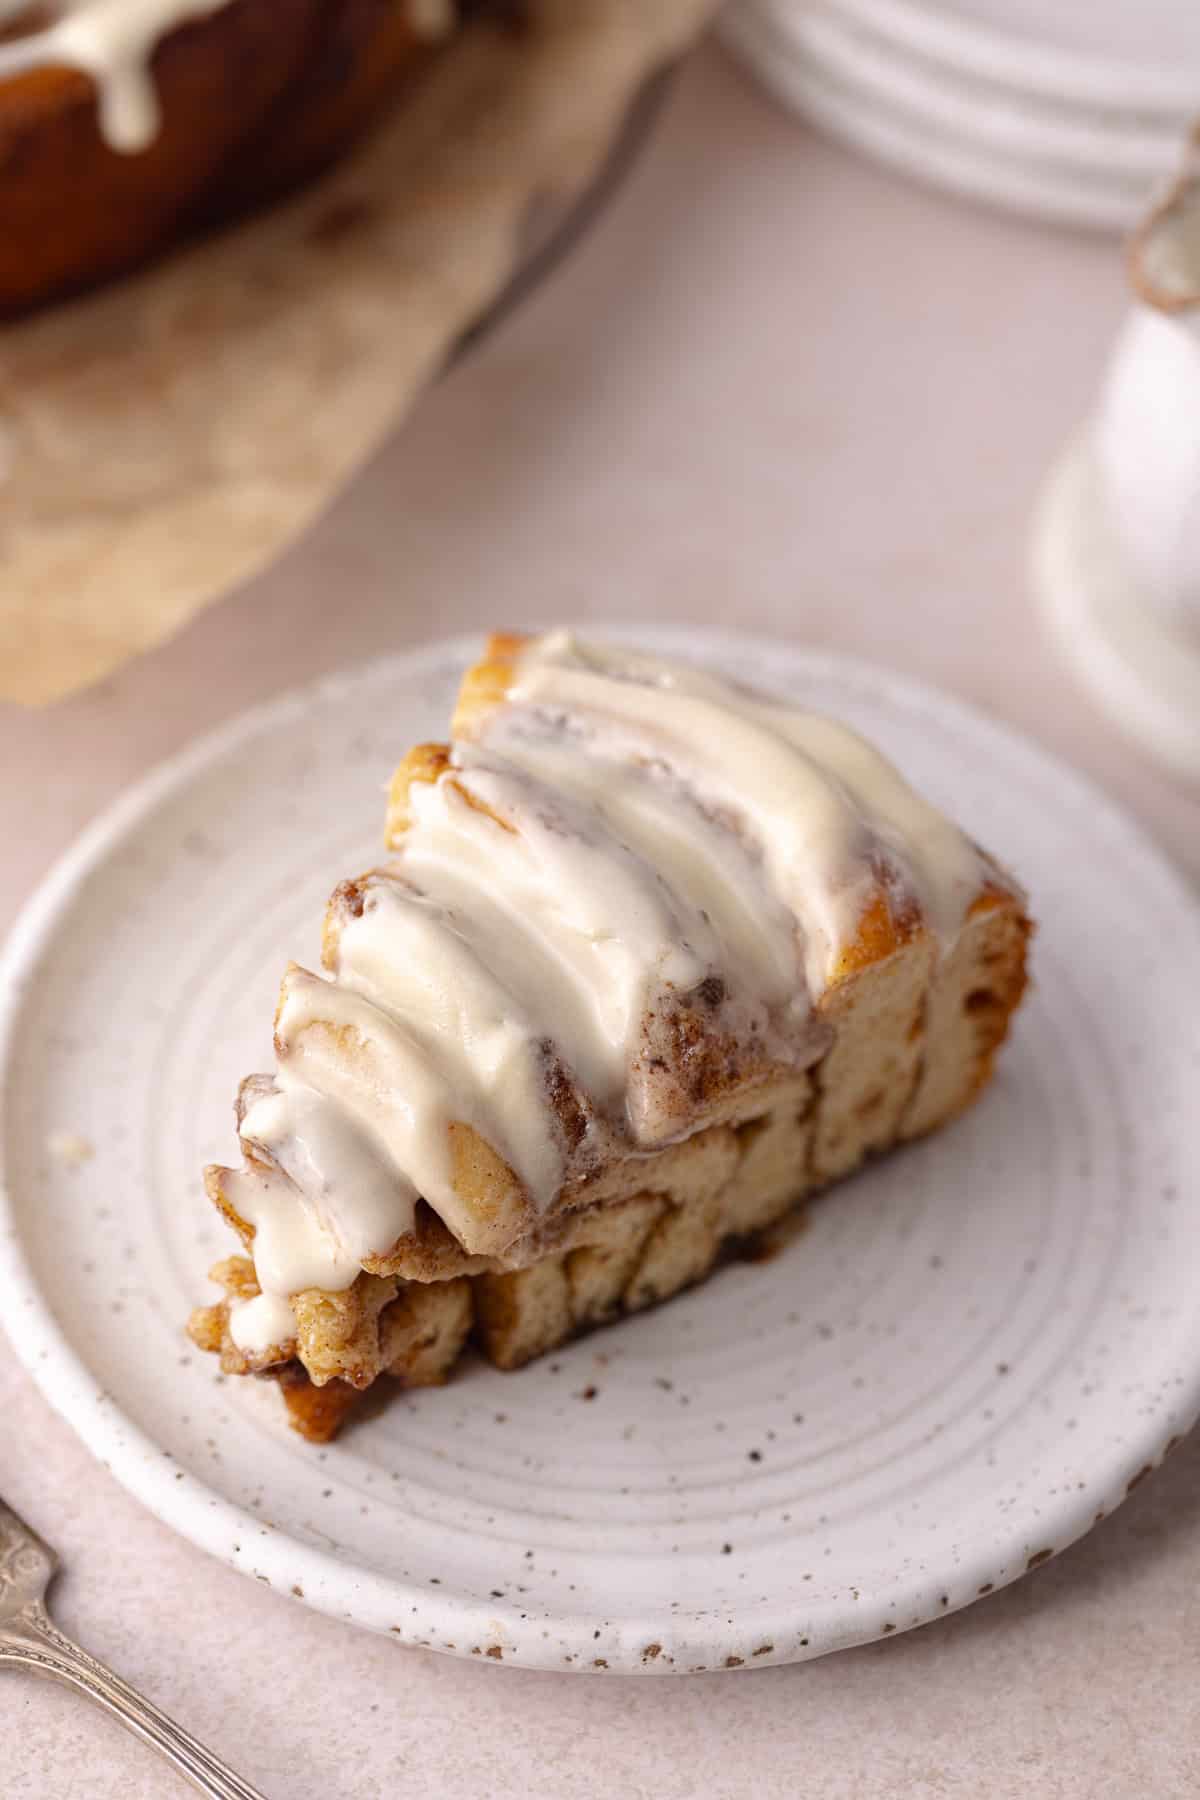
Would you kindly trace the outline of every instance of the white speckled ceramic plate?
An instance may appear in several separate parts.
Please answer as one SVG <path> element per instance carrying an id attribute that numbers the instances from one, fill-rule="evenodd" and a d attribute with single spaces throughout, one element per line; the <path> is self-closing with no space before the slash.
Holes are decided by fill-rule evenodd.
<path id="1" fill-rule="evenodd" d="M 276 980 L 287 957 L 314 958 L 327 889 L 374 857 L 386 776 L 401 751 L 441 731 L 468 644 L 441 646 L 337 678 L 236 721 L 145 782 L 91 829 L 35 898 L 11 940 L 3 973 L 3 1147 L 7 1189 L 0 1254 L 0 1315 L 45 1392 L 122 1482 L 187 1537 L 282 1591 L 406 1642 L 533 1667 L 672 1672 L 790 1661 L 913 1626 L 1015 1578 L 1089 1529 L 1190 1424 L 1200 1405 L 1200 1183 L 1199 927 L 1195 900 L 1135 828 L 1071 772 L 952 701 L 883 672 L 787 647 L 707 634 L 640 633 L 859 725 L 1021 874 L 1036 900 L 1036 983 L 991 1090 L 972 1114 L 831 1193 L 771 1262 L 731 1266 L 697 1292 L 511 1376 L 471 1363 L 448 1388 L 401 1396 L 322 1450 L 290 1434 L 272 1386 L 221 1378 L 181 1334 L 188 1307 L 208 1294 L 203 1270 L 230 1242 L 200 1194 L 200 1165 L 232 1149 L 231 1099 L 240 1073 L 267 1064 Z"/>

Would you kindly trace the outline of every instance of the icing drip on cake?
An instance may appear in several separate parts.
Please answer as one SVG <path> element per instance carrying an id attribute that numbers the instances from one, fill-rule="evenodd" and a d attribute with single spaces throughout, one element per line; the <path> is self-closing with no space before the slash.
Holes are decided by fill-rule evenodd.
<path id="1" fill-rule="evenodd" d="M 100 133 L 111 150 L 126 153 L 143 151 L 155 140 L 161 126 L 160 109 L 151 66 L 154 52 L 163 38 L 188 21 L 213 15 L 232 0 L 57 0 L 46 23 L 40 20 L 45 9 L 28 0 L 0 0 L 0 28 L 16 29 L 17 34 L 0 44 L 0 80 L 40 68 L 63 66 L 79 70 L 95 82 Z M 449 0 L 409 0 L 409 22 L 417 37 L 441 38 L 453 27 L 454 12 Z M 26 18 L 32 26 L 26 33 L 19 29 Z"/>
<path id="2" fill-rule="evenodd" d="M 892 918 L 928 930 L 945 952 L 991 868 L 958 829 L 912 792 L 888 762 L 844 726 L 764 700 L 692 667 L 553 635 L 526 644 L 502 700 L 466 719 L 472 735 L 407 791 L 407 822 L 389 865 L 335 895 L 326 934 L 327 981 L 293 968 L 284 980 L 276 1031 L 278 1075 L 251 1098 L 240 1128 L 252 1162 L 228 1193 L 239 1215 L 255 1227 L 254 1256 L 263 1298 L 233 1308 L 232 1337 L 247 1352 L 280 1343 L 286 1297 L 308 1287 L 340 1289 L 412 1227 L 421 1196 L 469 1251 L 488 1249 L 453 1163 L 452 1128 L 465 1124 L 508 1165 L 526 1210 L 542 1215 L 564 1187 L 614 1154 L 649 1153 L 692 1132 L 708 1105 L 737 1084 L 811 1066 L 830 1040 L 816 1007 L 881 893 Z"/>
<path id="3" fill-rule="evenodd" d="M 215 13 L 231 0 L 62 0 L 47 24 L 0 46 L 0 79 L 36 68 L 66 66 L 90 75 L 96 86 L 99 127 L 104 140 L 114 150 L 127 153 L 143 150 L 153 141 L 160 127 L 159 106 L 150 64 L 159 40 L 186 21 Z M 14 6 L 4 18 L 17 17 L 28 8 Z"/>

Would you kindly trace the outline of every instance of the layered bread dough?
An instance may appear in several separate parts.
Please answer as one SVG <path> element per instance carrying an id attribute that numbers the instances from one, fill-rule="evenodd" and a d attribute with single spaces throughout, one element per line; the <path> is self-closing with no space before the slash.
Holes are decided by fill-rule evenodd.
<path id="1" fill-rule="evenodd" d="M 237 1108 L 243 1167 L 208 1171 L 209 1191 L 249 1253 L 221 1269 L 227 1299 L 198 1317 L 196 1333 L 236 1371 L 284 1371 L 297 1414 L 330 1379 L 359 1390 L 386 1368 L 409 1382 L 444 1377 L 473 1326 L 484 1349 L 505 1367 L 703 1276 L 728 1240 L 760 1229 L 870 1153 L 943 1122 L 980 1090 L 1023 984 L 1028 921 L 1017 884 L 853 731 L 683 664 L 555 633 L 536 639 L 498 637 L 464 680 L 450 745 L 421 745 L 399 766 L 388 801 L 388 862 L 336 888 L 325 921 L 322 977 L 292 965 L 284 976 L 275 1026 L 276 1071 L 244 1082 Z"/>

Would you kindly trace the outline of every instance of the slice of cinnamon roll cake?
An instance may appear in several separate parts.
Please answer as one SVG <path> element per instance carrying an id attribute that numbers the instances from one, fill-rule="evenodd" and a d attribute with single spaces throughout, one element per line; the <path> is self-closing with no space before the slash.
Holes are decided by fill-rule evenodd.
<path id="1" fill-rule="evenodd" d="M 1023 989 L 1030 924 L 1018 884 L 851 730 L 685 665 L 554 634 L 496 637 L 464 679 L 448 745 L 420 745 L 396 770 L 387 813 L 388 861 L 335 889 L 325 917 L 322 976 L 292 964 L 284 975 L 275 1022 L 276 1072 L 245 1079 L 236 1103 L 242 1166 L 207 1170 L 207 1189 L 244 1248 L 211 1271 L 225 1298 L 193 1314 L 190 1334 L 229 1371 L 277 1378 L 298 1430 L 326 1439 L 380 1375 L 410 1387 L 444 1381 L 470 1339 L 500 1368 L 513 1369 L 579 1333 L 655 1303 L 706 1277 L 727 1247 L 770 1226 L 800 1201 L 881 1151 L 944 1123 L 980 1093 Z"/>

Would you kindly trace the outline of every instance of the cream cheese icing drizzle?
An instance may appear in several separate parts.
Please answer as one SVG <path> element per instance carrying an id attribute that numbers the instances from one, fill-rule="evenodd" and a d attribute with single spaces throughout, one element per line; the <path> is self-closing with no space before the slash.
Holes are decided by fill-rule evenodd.
<path id="1" fill-rule="evenodd" d="M 31 68 L 58 66 L 72 67 L 90 76 L 96 84 L 99 126 L 106 143 L 113 149 L 130 154 L 147 148 L 160 128 L 160 110 L 150 65 L 155 48 L 164 36 L 190 19 L 212 15 L 231 0 L 60 0 L 57 17 L 46 27 L 0 47 L 0 77 L 19 74 Z"/>
<path id="2" fill-rule="evenodd" d="M 255 1164 L 231 1199 L 255 1230 L 254 1258 L 265 1300 L 234 1310 L 231 1332 L 247 1352 L 280 1343 L 281 1302 L 305 1287 L 342 1288 L 412 1227 L 420 1195 L 470 1252 L 498 1250 L 456 1184 L 449 1129 L 465 1123 L 506 1162 L 535 1214 L 604 1152 L 648 1151 L 689 1132 L 704 1109 L 693 1083 L 696 1034 L 718 1039 L 729 1078 L 810 1065 L 829 1039 L 815 1007 L 882 887 L 896 915 L 917 914 L 945 949 L 991 868 L 960 831 L 914 794 L 885 760 L 844 726 L 772 703 L 688 666 L 551 635 L 524 647 L 505 699 L 477 720 L 438 779 L 411 783 L 408 824 L 392 862 L 335 899 L 328 938 L 331 981 L 289 970 L 277 1020 L 278 1076 L 245 1112 L 241 1133 Z M 554 1076 L 575 1095 L 578 1130 L 571 1139 L 549 1097 Z"/>
<path id="3" fill-rule="evenodd" d="M 840 951 L 853 940 L 873 885 L 883 873 L 871 850 L 883 850 L 941 943 L 952 942 L 982 876 L 981 854 L 957 827 L 915 793 L 886 759 L 846 726 L 827 718 L 781 707 L 695 668 L 606 647 L 582 646 L 566 632 L 537 640 L 522 657 L 516 683 L 492 730 L 510 743 L 524 731 L 527 708 L 549 717 L 582 721 L 590 754 L 578 764 L 593 792 L 603 790 L 611 764 L 657 749 L 694 793 L 741 816 L 757 843 L 773 892 L 791 909 L 804 931 L 806 972 L 812 994 L 822 993 Z"/>
<path id="4" fill-rule="evenodd" d="M 43 67 L 66 66 L 88 74 L 96 85 L 100 132 L 111 149 L 128 154 L 143 151 L 153 142 L 161 126 L 160 109 L 151 66 L 154 51 L 165 36 L 189 20 L 209 16 L 230 4 L 232 0 L 59 0 L 51 23 L 0 46 L 0 79 Z M 445 35 L 455 22 L 451 0 L 409 0 L 409 21 L 416 35 L 432 39 Z M 32 0 L 0 0 L 0 26 L 19 19 L 32 8 Z"/>

